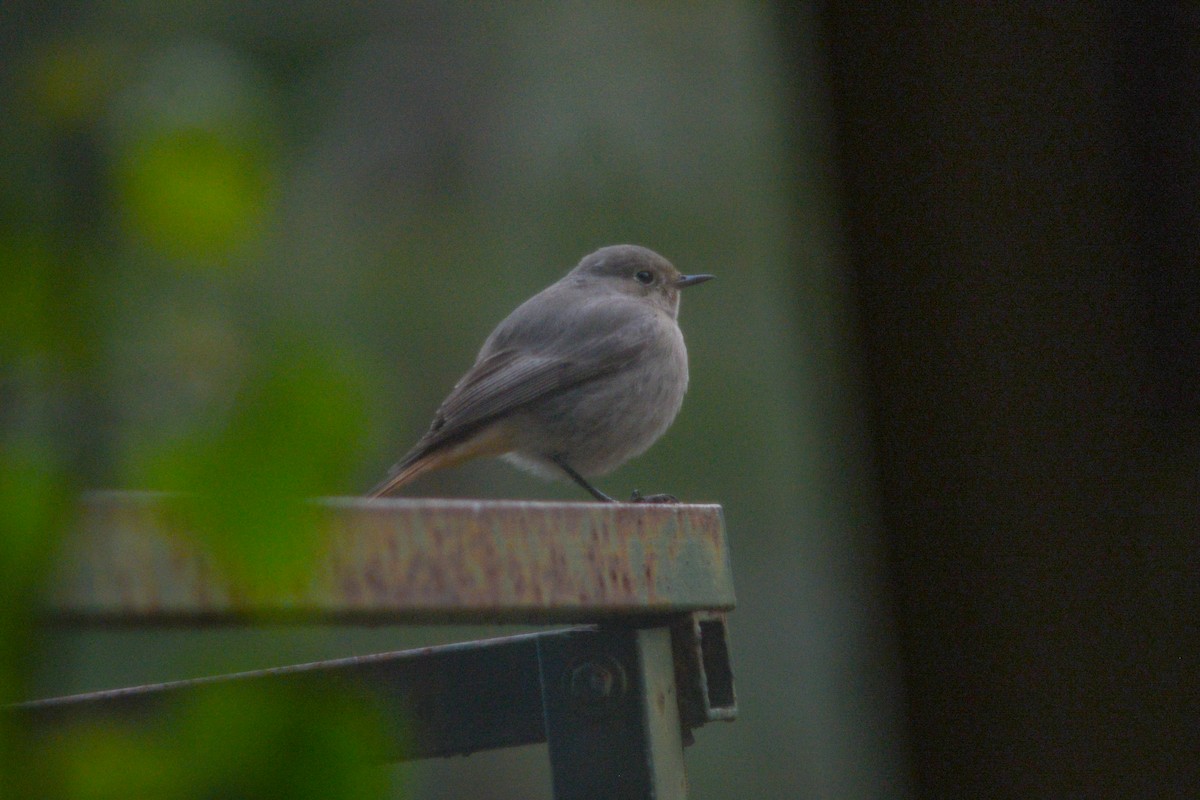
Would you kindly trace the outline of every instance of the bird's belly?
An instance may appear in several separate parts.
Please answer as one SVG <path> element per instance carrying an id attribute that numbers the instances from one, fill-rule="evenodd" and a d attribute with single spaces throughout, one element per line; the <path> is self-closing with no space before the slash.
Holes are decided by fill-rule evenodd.
<path id="1" fill-rule="evenodd" d="M 520 423 L 514 426 L 520 432 L 511 461 L 544 474 L 552 474 L 558 469 L 547 463 L 549 457 L 557 455 L 585 476 L 604 475 L 649 448 L 669 427 L 680 409 L 688 381 L 686 354 L 680 337 L 679 348 L 666 347 L 616 373 L 604 376 L 534 403 L 520 414 Z"/>

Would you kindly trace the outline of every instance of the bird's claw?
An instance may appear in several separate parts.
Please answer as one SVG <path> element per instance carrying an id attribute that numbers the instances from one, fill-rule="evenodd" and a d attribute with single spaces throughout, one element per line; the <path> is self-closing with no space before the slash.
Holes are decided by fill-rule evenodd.
<path id="1" fill-rule="evenodd" d="M 646 503 L 663 504 L 678 503 L 679 501 L 676 496 L 669 494 L 664 494 L 642 495 L 639 490 L 634 489 L 629 502 L 634 503 Z"/>

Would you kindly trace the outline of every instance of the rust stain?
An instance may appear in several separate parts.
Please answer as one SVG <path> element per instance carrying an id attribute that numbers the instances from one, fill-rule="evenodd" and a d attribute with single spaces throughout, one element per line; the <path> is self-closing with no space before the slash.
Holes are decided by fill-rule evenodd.
<path id="1" fill-rule="evenodd" d="M 326 501 L 322 518 L 329 538 L 326 555 L 309 584 L 280 599 L 277 607 L 345 615 L 358 613 L 402 619 L 434 609 L 464 618 L 489 610 L 517 617 L 587 621 L 590 615 L 642 609 L 648 604 L 662 611 L 731 607 L 732 595 L 721 509 L 717 506 L 650 506 L 502 501 L 337 499 Z M 145 616 L 168 613 L 231 614 L 238 594 L 190 537 L 182 516 L 171 513 L 167 498 L 146 494 L 110 494 L 83 507 L 80 537 L 73 561 L 78 568 L 63 578 L 52 610 L 67 614 Z"/>

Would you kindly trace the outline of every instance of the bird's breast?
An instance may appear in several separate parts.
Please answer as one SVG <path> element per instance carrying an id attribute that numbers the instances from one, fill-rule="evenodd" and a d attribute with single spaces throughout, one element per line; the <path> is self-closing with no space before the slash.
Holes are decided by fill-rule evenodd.
<path id="1" fill-rule="evenodd" d="M 526 413 L 527 441 L 518 449 L 529 455 L 559 455 L 581 473 L 588 476 L 605 474 L 646 450 L 667 430 L 680 409 L 688 382 L 687 352 L 678 326 L 671 321 L 653 329 L 645 348 L 615 370 L 532 405 Z"/>

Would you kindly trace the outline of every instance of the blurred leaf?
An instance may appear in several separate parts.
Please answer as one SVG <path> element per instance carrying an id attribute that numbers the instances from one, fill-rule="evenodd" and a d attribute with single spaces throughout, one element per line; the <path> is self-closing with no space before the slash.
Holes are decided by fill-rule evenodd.
<path id="1" fill-rule="evenodd" d="M 275 128 L 270 95 L 257 67 L 243 55 L 206 38 L 160 45 L 145 52 L 130 80 L 113 103 L 107 119 L 118 211 L 132 237 L 153 247 L 180 265 L 230 266 L 232 256 L 259 237 L 269 216 L 277 177 L 275 165 Z"/>
<path id="2" fill-rule="evenodd" d="M 35 599 L 49 569 L 71 507 L 62 474 L 50 452 L 33 444 L 0 442 L 0 706 L 25 698 L 36 660 L 35 639 Z M 7 784 L 6 776 L 26 760 L 25 743 L 7 715 L 0 714 L 0 790 Z"/>
<path id="3" fill-rule="evenodd" d="M 5 366 L 11 367 L 14 358 L 26 358 L 44 351 L 51 337 L 51 320 L 48 315 L 50 303 L 47 277 L 50 271 L 50 253 L 44 241 L 28 234 L 19 235 L 7 233 L 0 236 L 0 273 L 5 276 L 5 289 L 0 294 L 0 352 Z"/>
<path id="4" fill-rule="evenodd" d="M 350 476 L 365 434 L 363 381 L 344 359 L 297 339 L 282 342 L 256 366 L 232 409 L 220 418 L 198 424 L 182 439 L 134 456 L 133 479 L 137 485 L 184 491 L 183 505 L 190 528 L 196 531 L 240 587 L 253 594 L 286 592 L 303 586 L 321 549 L 318 509 L 309 499 L 339 489 Z"/>
<path id="5" fill-rule="evenodd" d="M 0 444 L 0 532 L 0 644 L 0 704 L 14 700 L 12 691 L 23 683 L 23 671 L 32 665 L 26 648 L 32 635 L 34 597 L 46 576 L 71 507 L 61 472 L 49 452 L 35 445 L 23 444 Z"/>
<path id="6" fill-rule="evenodd" d="M 310 798 L 382 796 L 387 779 L 379 765 L 385 751 L 381 720 L 346 695 L 320 694 L 302 687 L 256 684 L 231 684 L 200 691 L 183 710 L 180 722 L 180 746 L 185 753 L 203 753 L 203 760 L 196 763 L 195 781 L 208 783 L 217 796 L 249 798 Z"/>
<path id="7" fill-rule="evenodd" d="M 244 800 L 384 797 L 390 785 L 381 764 L 386 752 L 381 718 L 364 704 L 342 694 L 318 694 L 301 687 L 256 682 L 199 688 L 167 709 L 153 722 L 142 726 L 116 721 L 79 725 L 48 741 L 47 763 L 57 766 L 38 774 L 43 789 L 73 800 L 105 800 L 122 798 L 238 798 Z"/>
<path id="8" fill-rule="evenodd" d="M 259 234 L 267 212 L 270 178 L 264 150 L 221 131 L 193 128 L 150 133 L 121 154 L 118 178 L 126 220 L 135 234 L 173 256 L 210 258 L 223 256 Z"/>
<path id="9" fill-rule="evenodd" d="M 61 795 L 72 800 L 104 800 L 108 798 L 183 798 L 195 795 L 200 787 L 190 784 L 191 773 L 178 757 L 178 748 L 161 735 L 150 735 L 115 722 L 78 727 L 62 737 L 50 763 L 58 766 L 58 774 L 40 775 L 43 780 L 56 781 Z M 43 791 L 51 788 L 43 784 Z"/>

